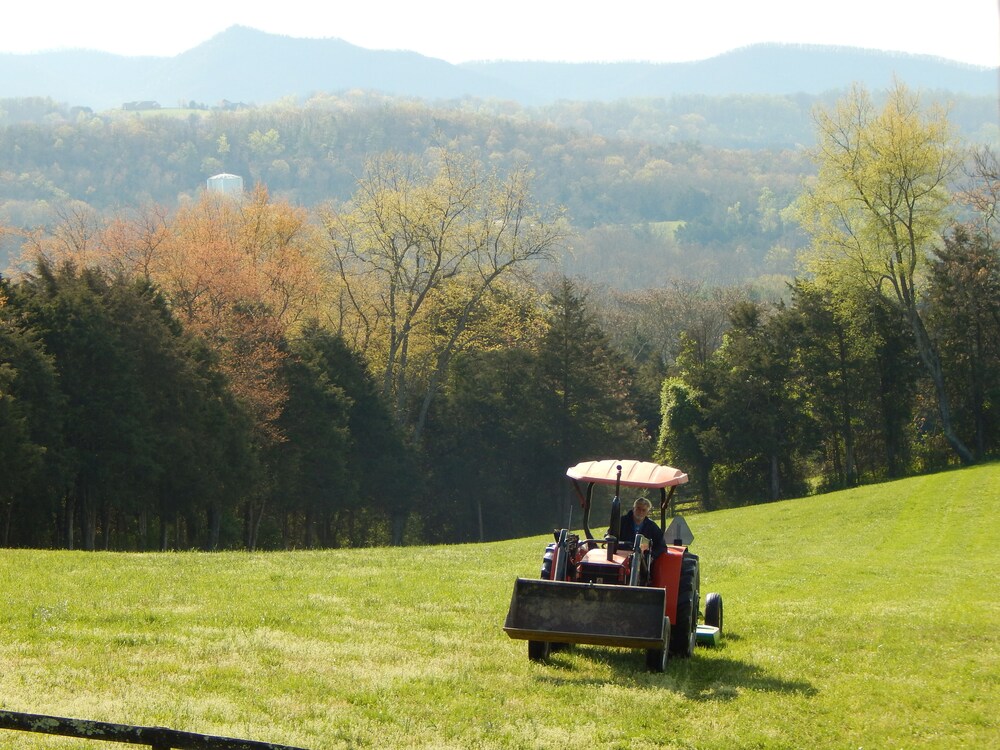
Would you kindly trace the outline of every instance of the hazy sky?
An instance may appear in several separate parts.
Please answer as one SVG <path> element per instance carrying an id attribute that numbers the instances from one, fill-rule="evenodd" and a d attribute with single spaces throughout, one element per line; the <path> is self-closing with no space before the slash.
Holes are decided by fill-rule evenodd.
<path id="1" fill-rule="evenodd" d="M 0 52 L 20 53 L 70 48 L 98 49 L 128 55 L 172 56 L 198 45 L 234 24 L 296 37 L 339 38 L 368 49 L 405 49 L 454 62 L 501 59 L 584 61 L 642 60 L 667 62 L 699 60 L 752 43 L 773 42 L 851 46 L 933 55 L 979 65 L 1000 66 L 1000 0 L 755 0 L 618 0 L 612 3 L 583 0 L 349 0 L 177 0 L 152 3 L 139 0 L 8 0 L 0 18 Z"/>

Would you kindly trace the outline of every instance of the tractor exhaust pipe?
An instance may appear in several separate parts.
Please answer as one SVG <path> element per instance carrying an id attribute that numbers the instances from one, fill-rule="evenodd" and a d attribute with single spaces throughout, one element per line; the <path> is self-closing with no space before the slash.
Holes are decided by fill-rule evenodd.
<path id="1" fill-rule="evenodd" d="M 621 515 L 620 484 L 622 471 L 622 467 L 619 463 L 616 468 L 617 472 L 615 486 L 615 495 L 612 502 L 611 509 L 611 516 L 609 522 L 609 532 L 605 540 L 606 541 L 607 559 L 609 562 L 614 560 L 614 556 L 617 552 L 617 541 L 620 536 Z"/>

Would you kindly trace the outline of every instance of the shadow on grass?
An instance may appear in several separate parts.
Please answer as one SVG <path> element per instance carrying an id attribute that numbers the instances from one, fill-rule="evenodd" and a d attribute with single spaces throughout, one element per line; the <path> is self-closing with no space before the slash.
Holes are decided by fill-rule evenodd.
<path id="1" fill-rule="evenodd" d="M 696 657 L 679 669 L 685 673 L 675 686 L 670 686 L 692 701 L 727 702 L 737 699 L 742 691 L 777 693 L 810 697 L 818 695 L 818 691 L 809 681 L 800 679 L 789 680 L 770 673 L 765 669 L 754 663 L 727 658 L 717 658 L 700 660 Z M 666 676 L 679 665 L 668 665 Z"/>
<path id="2" fill-rule="evenodd" d="M 556 685 L 586 685 L 597 686 L 609 684 L 647 686 L 670 690 L 694 701 L 723 702 L 735 700 L 744 691 L 779 693 L 812 697 L 819 691 L 807 680 L 788 680 L 770 673 L 760 665 L 722 656 L 723 646 L 712 650 L 699 648 L 692 659 L 671 659 L 664 674 L 646 672 L 644 651 L 639 650 L 582 646 L 555 653 L 547 663 L 548 671 L 538 678 Z M 615 676 L 610 678 L 598 677 L 585 665 L 581 671 L 581 661 L 589 662 L 601 674 L 611 671 Z"/>

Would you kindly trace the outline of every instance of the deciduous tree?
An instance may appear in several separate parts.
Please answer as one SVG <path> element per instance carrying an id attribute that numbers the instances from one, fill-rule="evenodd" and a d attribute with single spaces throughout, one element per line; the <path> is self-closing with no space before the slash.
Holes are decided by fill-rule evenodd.
<path id="1" fill-rule="evenodd" d="M 429 165 L 391 153 L 369 161 L 352 202 L 339 210 L 328 206 L 323 215 L 329 238 L 330 261 L 341 282 L 342 296 L 335 326 L 359 346 L 379 373 L 383 393 L 391 402 L 398 422 L 409 425 L 418 444 L 429 407 L 456 352 L 470 344 L 469 330 L 482 322 L 481 314 L 498 282 L 517 275 L 534 261 L 551 256 L 563 235 L 557 217 L 549 217 L 534 204 L 529 193 L 529 172 L 520 168 L 504 177 L 456 154 L 440 150 Z M 431 313 L 446 308 L 451 311 L 447 317 Z"/>
<path id="2" fill-rule="evenodd" d="M 866 90 L 857 86 L 831 110 L 819 109 L 816 117 L 819 143 L 814 155 L 820 172 L 800 203 L 802 223 L 812 236 L 812 246 L 807 256 L 808 267 L 823 283 L 839 286 L 864 285 L 895 303 L 907 318 L 922 361 L 934 385 L 943 434 L 963 462 L 972 462 L 973 456 L 953 427 L 943 368 L 937 348 L 927 330 L 921 311 L 922 272 L 950 219 L 950 182 L 960 164 L 958 147 L 944 111 L 937 108 L 922 111 L 918 97 L 897 81 L 879 110 Z"/>

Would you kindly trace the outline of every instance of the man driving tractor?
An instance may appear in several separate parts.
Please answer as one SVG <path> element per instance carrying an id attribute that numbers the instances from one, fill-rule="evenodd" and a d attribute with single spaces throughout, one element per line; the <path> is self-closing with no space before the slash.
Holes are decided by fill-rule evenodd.
<path id="1" fill-rule="evenodd" d="M 651 557 L 654 561 L 666 548 L 663 532 L 655 522 L 648 517 L 652 504 L 647 498 L 639 496 L 634 502 L 632 509 L 626 514 L 622 516 L 619 533 L 619 543 L 632 546 L 637 535 L 641 535 L 651 540 Z"/>
<path id="2" fill-rule="evenodd" d="M 538 579 L 517 577 L 503 630 L 512 638 L 527 640 L 529 660 L 546 661 L 555 646 L 577 644 L 645 649 L 646 668 L 663 673 L 669 656 L 689 658 L 701 634 L 699 557 L 687 548 L 694 538 L 682 517 L 673 513 L 672 498 L 676 487 L 689 481 L 685 473 L 673 467 L 634 459 L 595 459 L 582 462 L 566 470 L 582 506 L 582 534 L 570 533 L 569 527 L 554 531 L 555 541 L 547 543 Z M 602 539 L 596 538 L 590 527 L 595 487 L 614 486 L 608 534 Z M 722 602 L 720 594 L 708 593 L 705 609 L 705 637 L 717 644 L 722 624 Z M 644 496 L 635 500 L 631 511 L 622 515 L 621 487 L 659 491 L 659 525 L 648 518 L 653 503 Z M 674 516 L 667 525 L 667 510 Z M 640 550 L 632 550 L 639 538 Z"/>

